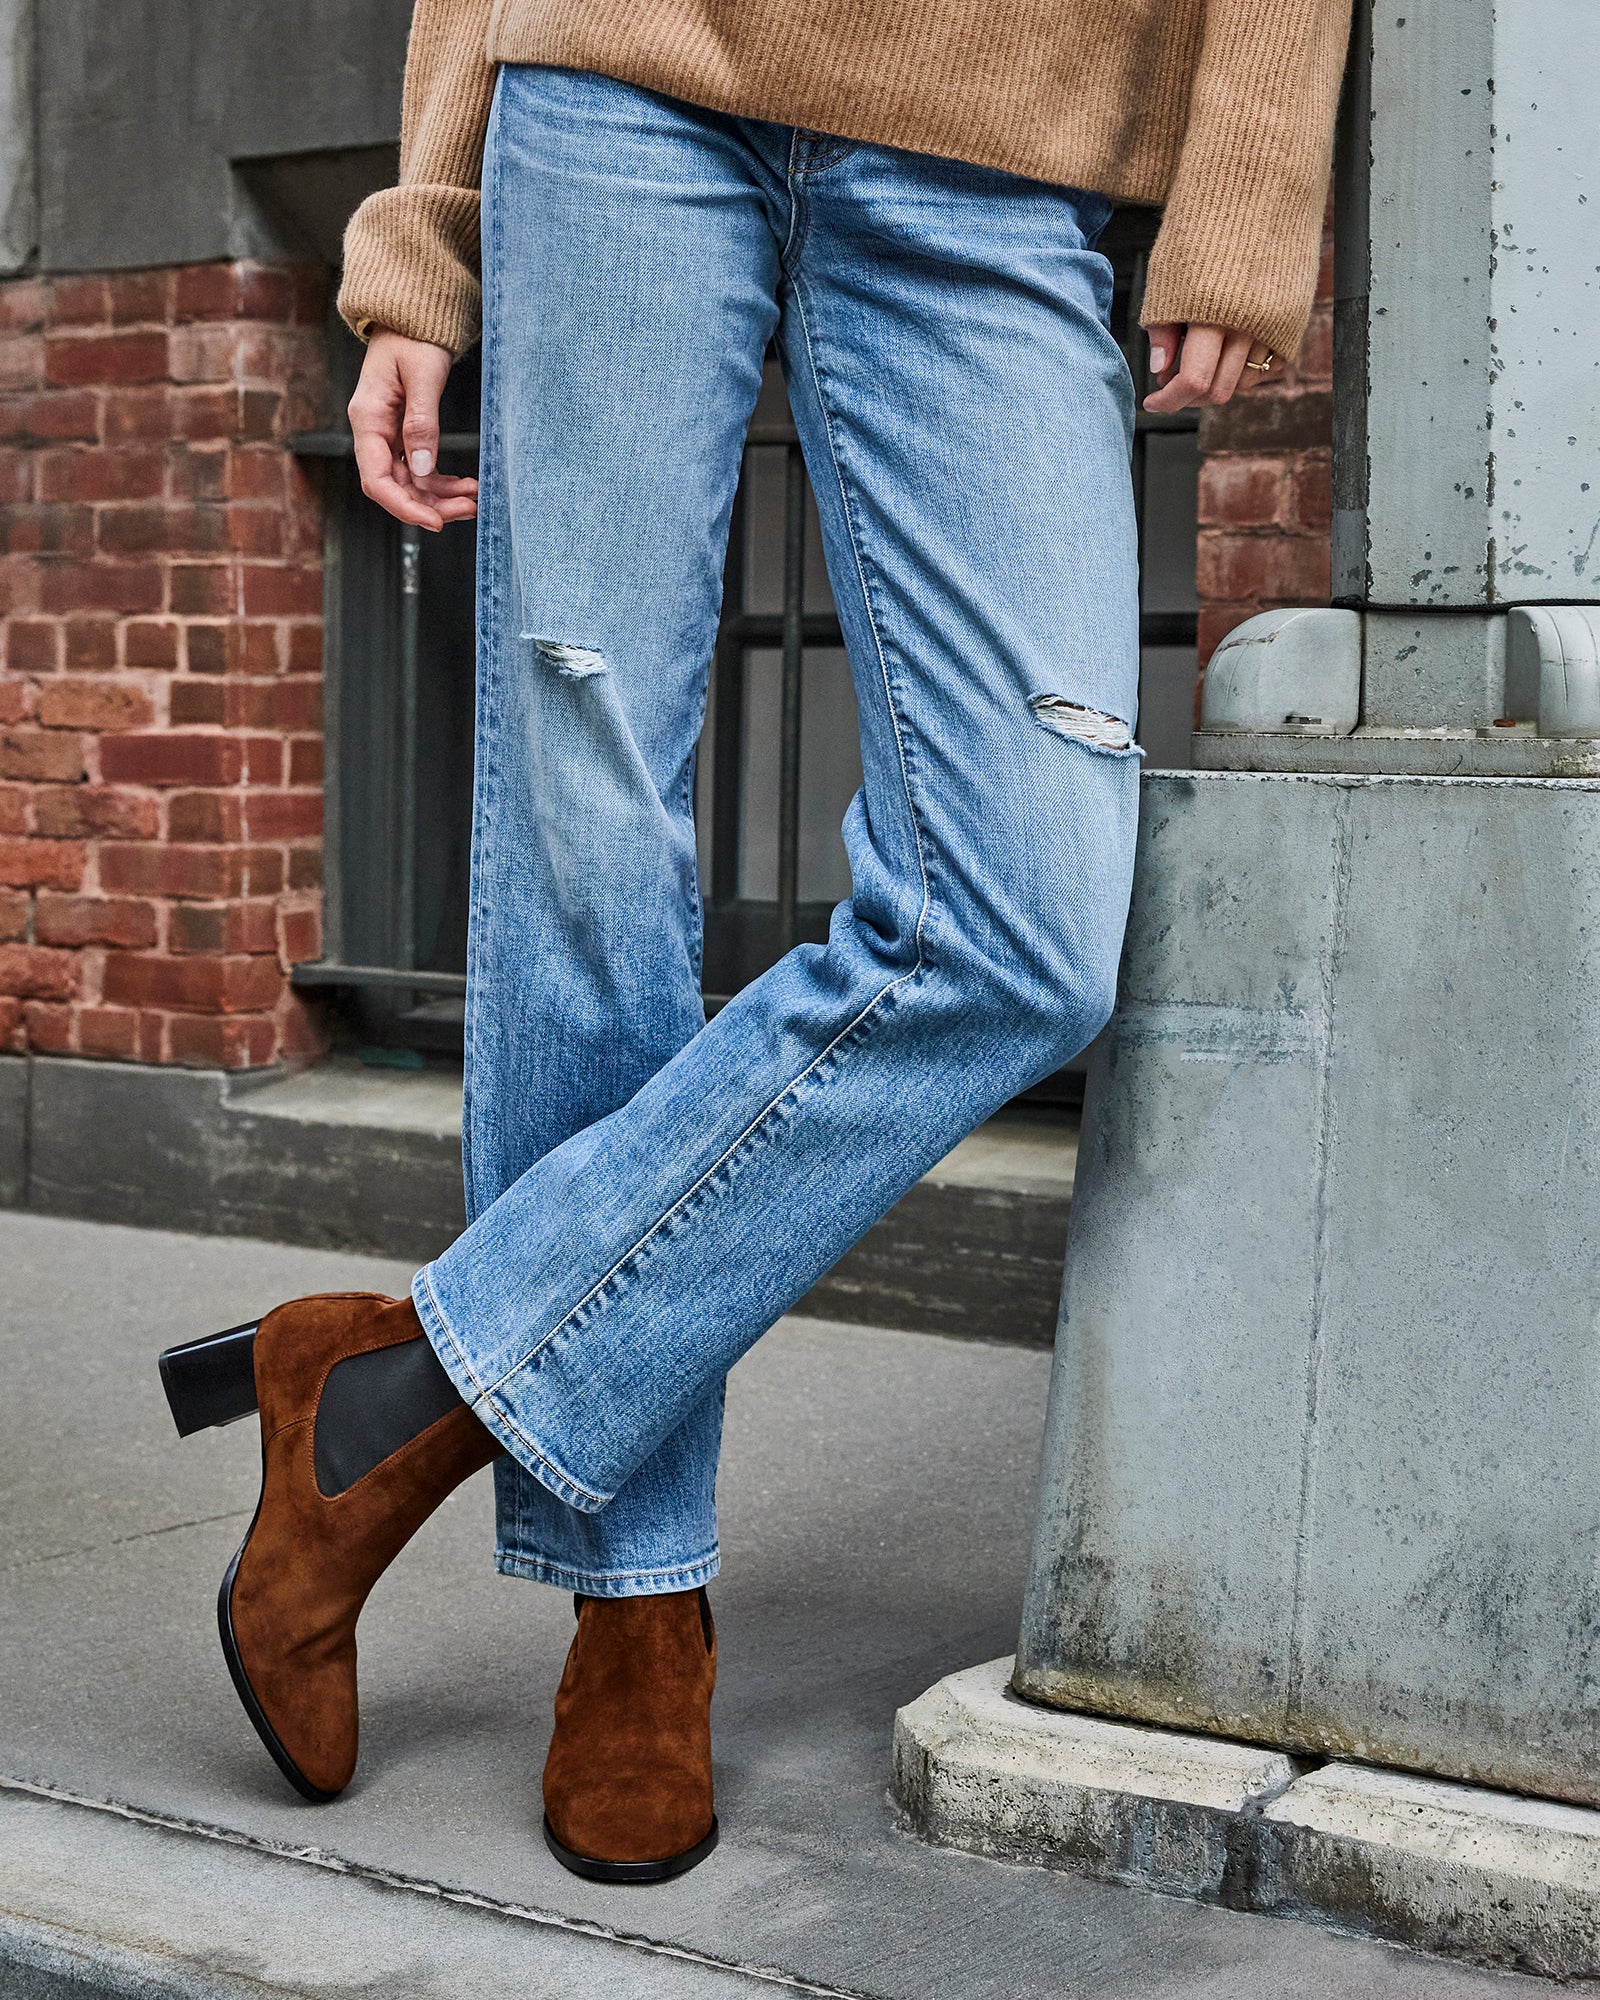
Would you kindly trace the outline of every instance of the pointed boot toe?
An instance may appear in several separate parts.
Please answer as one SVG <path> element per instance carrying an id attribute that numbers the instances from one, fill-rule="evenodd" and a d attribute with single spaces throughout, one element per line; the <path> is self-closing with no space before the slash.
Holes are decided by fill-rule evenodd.
<path id="1" fill-rule="evenodd" d="M 323 1802 L 341 1792 L 354 1774 L 359 1743 L 356 1624 L 371 1587 L 433 1511 L 464 1479 L 499 1455 L 499 1445 L 450 1387 L 429 1348 L 410 1300 L 353 1294 L 313 1296 L 279 1307 L 254 1328 L 252 1362 L 262 1441 L 262 1485 L 254 1520 L 223 1580 L 217 1611 L 226 1664 L 247 1715 L 285 1777 L 307 1799 Z M 163 1358 L 163 1376 L 181 1385 L 196 1345 Z"/>
<path id="2" fill-rule="evenodd" d="M 710 1708 L 716 1673 L 716 1636 L 704 1590 L 658 1596 L 578 1600 L 578 1624 L 556 1699 L 556 1722 L 544 1775 L 544 1836 L 553 1855 L 573 1873 L 606 1883 L 651 1883 L 682 1874 L 706 1858 L 718 1841 L 713 1801 Z"/>

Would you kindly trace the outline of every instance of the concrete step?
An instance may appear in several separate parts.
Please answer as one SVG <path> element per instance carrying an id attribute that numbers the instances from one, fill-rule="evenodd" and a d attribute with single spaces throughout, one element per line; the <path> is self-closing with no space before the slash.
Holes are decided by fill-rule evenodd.
<path id="1" fill-rule="evenodd" d="M 460 1161 L 461 1079 L 458 1069 L 372 1069 L 346 1056 L 295 1074 L 243 1075 L 52 1058 L 0 1058 L 0 1205 L 57 1215 L 335 1248 L 423 1261 L 445 1248 L 464 1224 Z M 1013 1107 L 961 1143 L 847 1254 L 796 1309 L 813 1315 L 1018 1344 L 1047 1345 L 1053 1337 L 1076 1154 L 1076 1113 Z"/>

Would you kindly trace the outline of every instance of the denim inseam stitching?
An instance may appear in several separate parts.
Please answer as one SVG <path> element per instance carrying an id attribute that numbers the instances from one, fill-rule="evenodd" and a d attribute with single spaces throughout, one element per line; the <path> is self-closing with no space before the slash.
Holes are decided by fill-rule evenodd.
<path id="1" fill-rule="evenodd" d="M 924 933 L 931 905 L 931 886 L 905 743 L 883 641 L 867 577 L 865 556 L 850 503 L 839 451 L 804 306 L 802 287 L 796 282 L 795 295 L 811 371 L 845 518 L 896 746 L 923 892 L 915 933 L 916 962 L 908 971 L 887 983 L 817 1056 L 770 1101 L 744 1131 L 532 1348 L 485 1389 L 474 1373 L 472 1378 L 510 1431 L 523 1438 L 521 1428 L 494 1398 L 507 1381 L 548 1347 L 570 1324 L 771 1118 L 781 1104 L 863 1025 L 897 987 L 920 976 L 924 968 Z M 585 1490 L 552 1465 L 549 1469 L 581 1491 Z M 530 1438 L 529 1449 L 545 1464 L 547 1460 Z"/>
<path id="2" fill-rule="evenodd" d="M 910 775 L 910 764 L 880 628 L 874 605 L 864 549 L 851 501 L 834 425 L 814 347 L 804 293 L 804 285 L 797 275 L 792 289 L 805 344 L 807 360 L 822 417 L 829 452 L 882 681 L 886 706 L 894 735 L 923 893 L 915 934 L 917 961 L 915 972 L 923 969 L 923 931 L 931 908 L 931 883 L 923 845 L 923 836 Z"/>

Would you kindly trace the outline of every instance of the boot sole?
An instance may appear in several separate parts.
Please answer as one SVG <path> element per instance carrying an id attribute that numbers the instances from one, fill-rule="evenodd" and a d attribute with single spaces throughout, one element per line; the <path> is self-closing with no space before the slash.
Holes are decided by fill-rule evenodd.
<path id="1" fill-rule="evenodd" d="M 543 1833 L 547 1847 L 560 1864 L 575 1875 L 601 1883 L 642 1885 L 662 1882 L 686 1873 L 705 1859 L 719 1843 L 719 1824 L 714 1816 L 708 1834 L 699 1843 L 677 1855 L 660 1860 L 637 1862 L 604 1861 L 584 1856 L 563 1844 L 555 1834 L 546 1815 L 543 1822 Z"/>
<path id="2" fill-rule="evenodd" d="M 230 1563 L 221 1584 L 218 1600 L 218 1624 L 222 1650 L 236 1692 L 250 1722 L 284 1777 L 302 1797 L 313 1803 L 326 1803 L 337 1797 L 339 1793 L 318 1788 L 299 1769 L 273 1730 L 251 1686 L 241 1658 L 231 1616 L 231 1596 L 239 1565 L 255 1525 L 253 1518 L 251 1529 Z"/>

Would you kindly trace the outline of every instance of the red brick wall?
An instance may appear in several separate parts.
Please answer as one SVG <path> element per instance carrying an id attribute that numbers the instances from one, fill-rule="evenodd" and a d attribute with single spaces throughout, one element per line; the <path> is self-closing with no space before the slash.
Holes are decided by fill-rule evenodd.
<path id="1" fill-rule="evenodd" d="M 1222 637 L 1246 618 L 1269 607 L 1326 604 L 1330 593 L 1332 378 L 1332 223 L 1325 235 L 1317 305 L 1299 359 L 1284 375 L 1202 416 L 1198 562 L 1199 654 L 1202 669 Z"/>
<path id="2" fill-rule="evenodd" d="M 0 283 L 0 1048 L 241 1067 L 310 1051 L 315 1025 L 287 986 L 287 966 L 318 953 L 321 850 L 321 528 L 317 492 L 283 440 L 319 419 L 324 359 L 322 273 L 239 263 Z"/>

